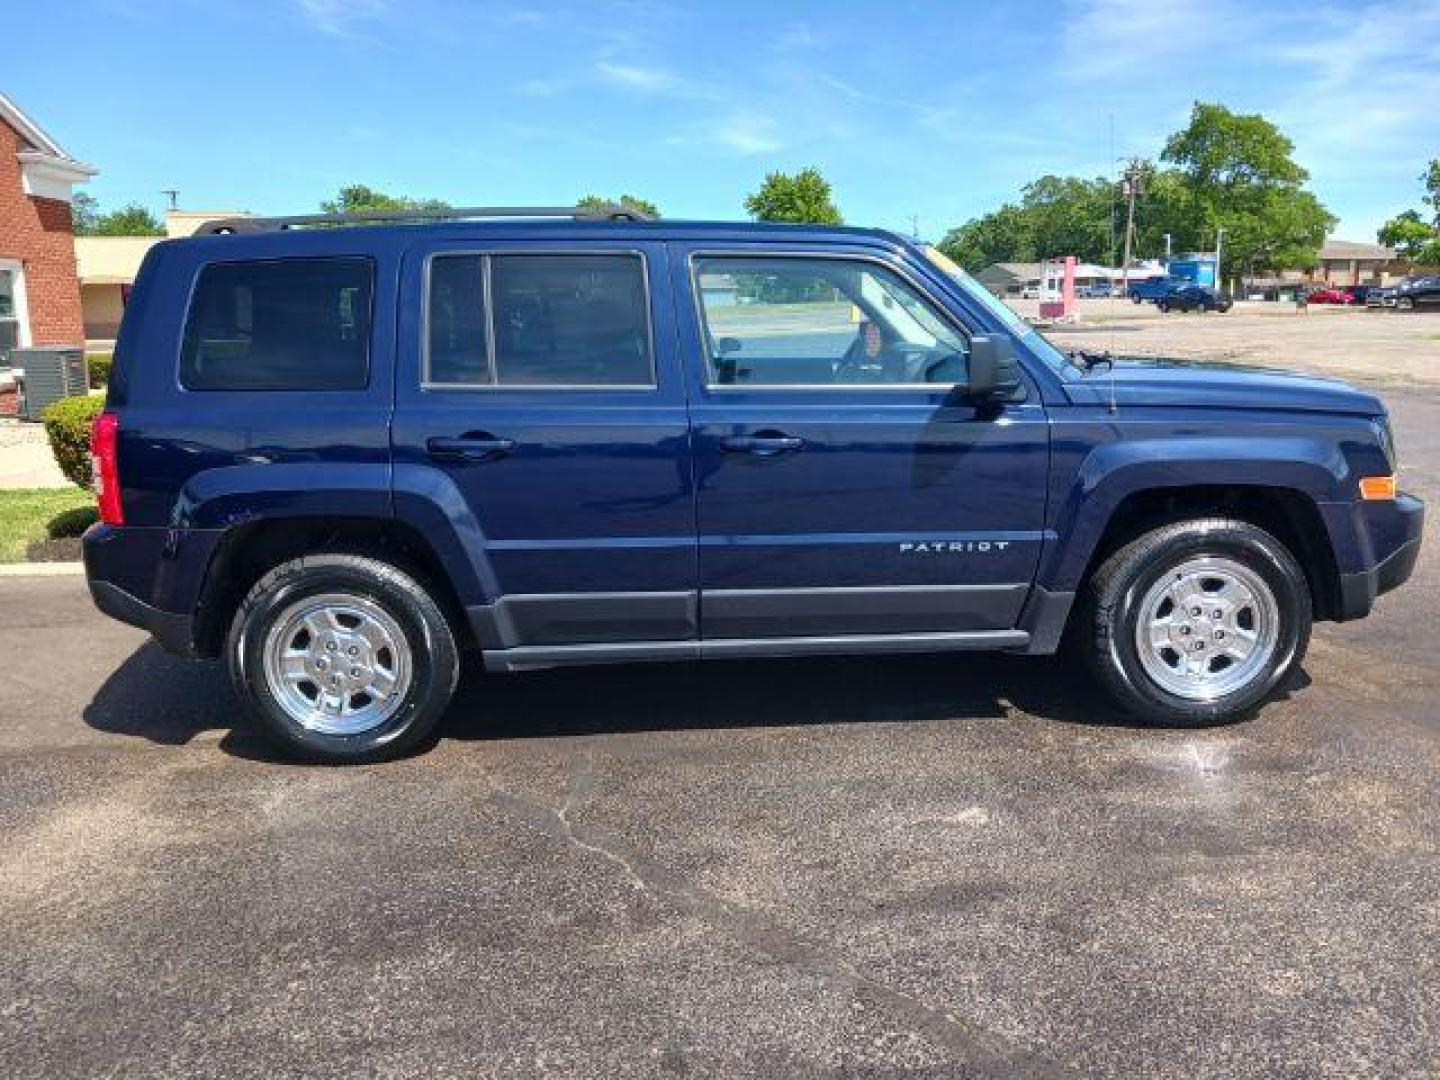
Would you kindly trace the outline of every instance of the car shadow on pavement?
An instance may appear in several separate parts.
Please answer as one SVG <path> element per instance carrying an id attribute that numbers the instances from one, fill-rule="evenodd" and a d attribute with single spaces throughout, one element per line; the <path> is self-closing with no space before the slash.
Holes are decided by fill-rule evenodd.
<path id="1" fill-rule="evenodd" d="M 649 664 L 560 669 L 502 676 L 467 670 L 441 731 L 442 738 L 465 740 L 541 738 L 641 731 L 951 720 L 966 722 L 1000 720 L 1013 710 L 1064 723 L 1130 726 L 1131 721 L 1098 692 L 1084 672 L 1064 658 L 1024 658 L 974 654 L 786 659 Z"/>
<path id="2" fill-rule="evenodd" d="M 925 721 L 985 722 L 1005 719 L 1012 710 L 1058 723 L 1125 728 L 1141 726 L 1110 703 L 1076 664 L 1064 657 L 1029 658 L 977 653 L 910 656 L 789 659 L 619 665 L 558 669 L 503 676 L 485 674 L 474 657 L 465 669 L 456 698 L 439 728 L 439 737 L 460 741 L 560 737 L 643 731 Z M 182 746 L 206 731 L 223 730 L 220 749 L 243 758 L 284 761 L 243 717 L 220 663 L 181 661 L 149 642 L 130 655 L 106 680 L 84 711 L 85 722 L 98 731 Z M 1302 671 L 1291 688 L 1309 684 Z"/>

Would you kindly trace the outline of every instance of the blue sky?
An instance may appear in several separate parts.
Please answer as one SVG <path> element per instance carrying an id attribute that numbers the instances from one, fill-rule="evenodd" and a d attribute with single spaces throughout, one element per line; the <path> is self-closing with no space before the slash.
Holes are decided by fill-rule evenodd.
<path id="1" fill-rule="evenodd" d="M 89 189 L 106 208 L 136 199 L 159 209 L 161 188 L 179 188 L 182 207 L 305 213 L 345 182 L 465 204 L 567 203 L 585 192 L 647 195 L 672 216 L 734 218 L 767 169 L 818 165 L 831 180 L 848 222 L 909 229 L 912 214 L 928 238 L 1015 195 L 1024 182 L 1046 171 L 1097 175 L 1111 171 L 1111 116 L 1115 155 L 1154 155 L 1197 98 L 1267 114 L 1289 134 L 1320 198 L 1340 217 L 1339 237 L 1368 240 L 1384 218 L 1419 201 L 1418 174 L 1440 151 L 1440 0 L 1285 4 L 1245 0 L 1088 0 L 1078 3 L 751 2 L 664 4 L 636 0 L 500 4 L 438 0 L 84 0 L 59 7 L 25 0 L 2 16 L 8 42 L 0 86 L 76 156 L 102 169 Z"/>

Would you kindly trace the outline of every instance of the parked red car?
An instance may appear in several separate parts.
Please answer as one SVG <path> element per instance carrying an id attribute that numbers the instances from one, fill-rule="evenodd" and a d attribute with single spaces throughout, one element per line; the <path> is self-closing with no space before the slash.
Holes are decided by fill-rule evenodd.
<path id="1" fill-rule="evenodd" d="M 1307 297 L 1307 303 L 1312 304 L 1331 304 L 1344 305 L 1353 304 L 1355 301 L 1352 295 L 1344 290 L 1337 288 L 1321 288 L 1310 292 Z"/>

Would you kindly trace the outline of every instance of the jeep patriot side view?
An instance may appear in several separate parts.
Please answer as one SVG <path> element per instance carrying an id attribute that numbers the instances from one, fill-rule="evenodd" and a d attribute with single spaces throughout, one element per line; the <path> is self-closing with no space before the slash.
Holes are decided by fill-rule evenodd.
<path id="1" fill-rule="evenodd" d="M 97 606 L 185 656 L 224 657 L 240 700 L 271 736 L 308 758 L 341 763 L 398 754 L 426 740 L 453 693 L 462 652 L 475 649 L 489 671 L 618 661 L 986 649 L 1049 654 L 1068 638 L 1123 707 L 1156 724 L 1205 725 L 1252 711 L 1302 662 L 1313 620 L 1356 619 L 1411 573 L 1419 550 L 1423 505 L 1396 490 L 1396 458 L 1385 410 L 1377 398 L 1336 381 L 1232 368 L 1119 362 L 1061 352 L 940 255 L 887 232 L 848 228 L 650 221 L 634 213 L 526 210 L 409 215 L 424 220 L 276 219 L 213 223 L 194 238 L 157 244 L 144 262 L 118 340 L 107 406 L 92 437 L 102 519 L 84 538 L 88 580 Z"/>

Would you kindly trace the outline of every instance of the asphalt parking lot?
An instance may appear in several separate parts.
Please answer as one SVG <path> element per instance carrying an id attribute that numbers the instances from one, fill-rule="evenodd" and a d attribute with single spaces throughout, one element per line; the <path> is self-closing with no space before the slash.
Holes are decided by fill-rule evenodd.
<path id="1" fill-rule="evenodd" d="M 1298 684 L 1252 722 L 1196 733 L 1130 727 L 1064 662 L 955 656 L 605 668 L 468 680 L 434 751 L 404 762 L 341 771 L 290 766 L 234 721 L 228 689 L 217 666 L 179 663 L 91 609 L 79 577 L 0 578 L 0 1076 L 801 1076 L 1112 1075 L 1116 1076 L 1433 1075 L 1440 1065 L 1440 683 L 1434 643 L 1440 568 L 1432 538 L 1413 581 L 1362 623 L 1320 627 Z M 1409 489 L 1440 500 L 1440 390 L 1388 390 Z"/>

